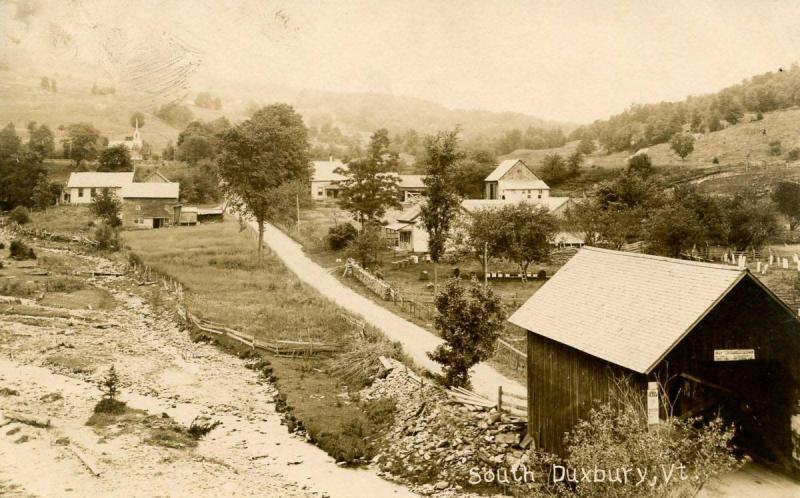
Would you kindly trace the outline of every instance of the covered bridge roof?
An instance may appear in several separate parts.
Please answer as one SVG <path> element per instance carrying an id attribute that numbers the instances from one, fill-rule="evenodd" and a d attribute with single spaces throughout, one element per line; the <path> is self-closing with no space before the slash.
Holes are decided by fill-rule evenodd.
<path id="1" fill-rule="evenodd" d="M 751 278 L 766 290 L 748 271 L 732 266 L 682 260 L 588 247 L 584 247 L 509 318 L 510 322 L 528 330 L 591 355 L 640 373 L 649 373 L 728 293 L 742 278 Z"/>

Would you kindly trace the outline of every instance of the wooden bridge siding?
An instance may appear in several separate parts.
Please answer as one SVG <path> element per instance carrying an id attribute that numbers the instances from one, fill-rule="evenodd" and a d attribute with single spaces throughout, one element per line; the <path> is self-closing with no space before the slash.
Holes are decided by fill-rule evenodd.
<path id="1" fill-rule="evenodd" d="M 537 448 L 559 454 L 564 454 L 564 434 L 570 431 L 579 420 L 587 418 L 594 401 L 606 401 L 614 382 L 615 376 L 631 376 L 644 384 L 644 377 L 627 370 L 613 365 L 568 346 L 561 344 L 529 331 L 528 336 L 528 431 Z"/>

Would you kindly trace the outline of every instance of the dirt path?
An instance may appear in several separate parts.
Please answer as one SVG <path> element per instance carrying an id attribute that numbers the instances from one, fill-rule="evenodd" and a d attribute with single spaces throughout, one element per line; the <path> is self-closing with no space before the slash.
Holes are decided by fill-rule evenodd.
<path id="1" fill-rule="evenodd" d="M 245 366 L 246 362 L 211 345 L 192 342 L 167 314 L 158 313 L 136 293 L 140 291 L 125 276 L 91 280 L 94 286 L 111 294 L 116 307 L 104 310 L 49 308 L 24 299 L 16 312 L 0 314 L 0 391 L 0 413 L 15 411 L 50 418 L 52 427 L 44 428 L 0 420 L 0 495 L 39 496 L 258 496 L 290 497 L 415 496 L 407 489 L 383 480 L 370 471 L 341 468 L 325 452 L 287 432 L 273 406 L 274 387 Z M 101 431 L 85 425 L 99 396 L 96 385 L 112 363 L 119 373 L 123 399 L 129 406 L 156 415 L 166 414 L 187 427 L 198 414 L 223 423 L 200 440 L 196 448 L 172 448 L 146 443 L 147 427 L 132 429 L 117 423 Z M 93 477 L 71 449 L 87 456 L 102 472 Z"/>
<path id="2" fill-rule="evenodd" d="M 304 282 L 313 287 L 338 305 L 361 317 L 380 330 L 390 339 L 401 343 L 404 350 L 415 362 L 433 372 L 440 372 L 440 366 L 428 358 L 427 352 L 431 351 L 443 341 L 424 329 L 406 320 L 350 289 L 305 255 L 301 246 L 272 225 L 267 224 L 265 232 L 265 242 L 291 270 Z M 503 386 L 504 391 L 522 395 L 526 392 L 524 386 L 517 382 L 504 376 L 485 362 L 475 366 L 472 372 L 472 384 L 475 391 L 491 399 L 497 398 L 498 386 Z"/>

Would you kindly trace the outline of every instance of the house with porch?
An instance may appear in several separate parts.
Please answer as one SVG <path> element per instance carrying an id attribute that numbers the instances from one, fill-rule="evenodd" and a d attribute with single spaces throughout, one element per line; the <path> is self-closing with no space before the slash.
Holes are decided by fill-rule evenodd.
<path id="1" fill-rule="evenodd" d="M 72 172 L 62 193 L 62 201 L 66 204 L 90 204 L 99 192 L 106 189 L 120 196 L 120 192 L 123 186 L 133 183 L 134 172 Z"/>
<path id="2" fill-rule="evenodd" d="M 338 159 L 331 159 L 327 161 L 312 161 L 311 198 L 318 201 L 325 200 L 330 200 L 338 198 L 340 188 L 339 183 L 347 177 L 335 171 L 340 168 L 346 171 L 348 167 Z"/>
<path id="3" fill-rule="evenodd" d="M 394 241 L 395 248 L 400 251 L 405 251 L 413 253 L 428 253 L 428 246 L 429 236 L 423 224 L 420 216 L 421 212 L 421 203 L 416 203 L 399 214 L 394 222 L 387 224 L 384 228 L 387 238 Z"/>
<path id="4" fill-rule="evenodd" d="M 667 416 L 664 406 L 671 406 L 672 416 L 721 417 L 736 427 L 735 445 L 755 457 L 789 468 L 798 465 L 793 441 L 792 422 L 796 417 L 800 388 L 800 323 L 796 310 L 790 308 L 746 268 L 587 247 L 581 249 L 509 318 L 509 322 L 527 330 L 528 434 L 538 449 L 564 455 L 564 436 L 580 419 L 586 420 L 595 400 L 608 401 L 621 381 L 640 394 L 650 424 L 657 425 Z"/>

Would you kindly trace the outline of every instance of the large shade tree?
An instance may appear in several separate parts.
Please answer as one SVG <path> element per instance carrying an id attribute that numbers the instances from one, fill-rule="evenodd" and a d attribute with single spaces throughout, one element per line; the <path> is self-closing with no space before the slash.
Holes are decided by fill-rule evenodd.
<path id="1" fill-rule="evenodd" d="M 429 236 L 429 253 L 433 263 L 438 263 L 444 254 L 447 241 L 453 221 L 459 211 L 459 199 L 452 180 L 456 163 L 461 157 L 458 147 L 458 130 L 445 132 L 440 132 L 436 135 L 427 137 L 425 145 L 426 155 L 424 160 L 426 176 L 423 181 L 426 186 L 426 202 L 422 205 L 420 215 L 423 224 Z M 437 270 L 434 265 L 435 275 Z"/>
<path id="2" fill-rule="evenodd" d="M 258 227 L 258 258 L 262 260 L 264 229 L 264 222 L 286 215 L 292 204 L 287 202 L 291 192 L 298 192 L 296 184 L 307 184 L 310 178 L 309 147 L 306 128 L 300 115 L 289 104 L 272 104 L 259 110 L 249 119 L 228 130 L 220 136 L 217 163 L 222 189 L 231 207 L 240 214 L 254 219 Z"/>
<path id="3" fill-rule="evenodd" d="M 360 222 L 363 230 L 367 224 L 376 222 L 390 208 L 396 208 L 400 207 L 399 194 L 399 177 L 396 173 L 398 160 L 397 155 L 389 150 L 390 142 L 387 129 L 380 129 L 372 135 L 366 157 L 351 161 L 346 168 L 337 168 L 336 172 L 346 178 L 340 182 L 341 190 L 339 200 L 340 206 L 353 214 L 354 218 Z"/>
<path id="4" fill-rule="evenodd" d="M 81 122 L 79 123 L 70 124 L 67 128 L 70 156 L 75 162 L 77 167 L 85 160 L 92 160 L 96 158 L 100 147 L 100 132 L 90 123 Z"/>

